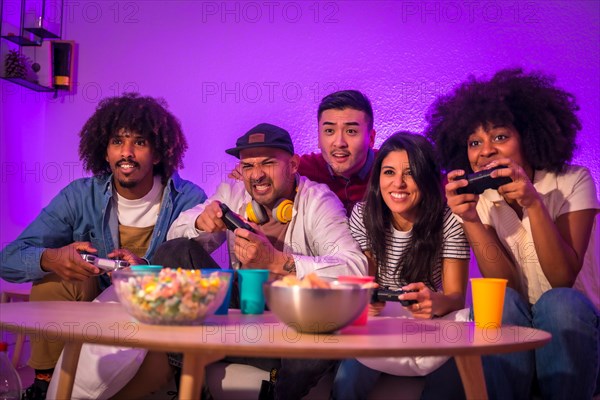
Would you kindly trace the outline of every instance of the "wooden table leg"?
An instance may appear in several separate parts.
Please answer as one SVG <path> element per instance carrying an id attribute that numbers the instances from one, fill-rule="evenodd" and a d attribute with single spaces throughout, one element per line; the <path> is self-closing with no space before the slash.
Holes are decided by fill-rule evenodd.
<path id="1" fill-rule="evenodd" d="M 65 343 L 62 363 L 58 378 L 57 399 L 71 399 L 71 396 L 80 353 L 82 343 L 76 343 L 73 342 L 69 343 Z"/>
<path id="2" fill-rule="evenodd" d="M 211 354 L 211 355 L 192 353 L 184 353 L 183 360 L 182 373 L 180 381 L 179 394 L 179 399 L 186 400 L 196 400 L 200 399 L 202 383 L 203 383 L 205 372 L 205 367 L 209 364 L 221 359 L 225 357 L 222 355 Z"/>
<path id="3" fill-rule="evenodd" d="M 459 371 L 467 399 L 480 399 L 487 400 L 488 398 L 484 374 L 481 359 L 481 357 L 477 355 L 466 355 L 462 356 L 455 356 L 455 360 Z"/>
<path id="4" fill-rule="evenodd" d="M 15 368 L 17 368 L 20 358 L 24 342 L 25 337 L 23 333 L 18 333 L 16 336 L 15 343 L 15 347 L 13 352 L 12 363 Z"/>

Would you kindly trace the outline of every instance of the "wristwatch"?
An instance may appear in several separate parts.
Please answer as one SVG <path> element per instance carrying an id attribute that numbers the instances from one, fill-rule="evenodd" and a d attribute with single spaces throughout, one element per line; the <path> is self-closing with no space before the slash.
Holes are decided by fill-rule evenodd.
<path id="1" fill-rule="evenodd" d="M 286 261 L 283 266 L 283 270 L 289 274 L 295 274 L 296 272 L 296 268 L 294 259 L 290 256 Z"/>

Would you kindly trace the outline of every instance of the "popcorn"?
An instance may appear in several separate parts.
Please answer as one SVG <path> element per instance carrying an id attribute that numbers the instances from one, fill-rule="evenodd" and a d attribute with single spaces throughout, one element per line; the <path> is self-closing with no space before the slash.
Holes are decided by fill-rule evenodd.
<path id="1" fill-rule="evenodd" d="M 121 301 L 134 317 L 143 322 L 158 324 L 177 325 L 200 323 L 208 312 L 210 306 L 214 310 L 219 306 L 212 304 L 217 297 L 223 298 L 229 284 L 230 275 L 221 275 L 217 272 L 208 275 L 199 270 L 189 270 L 164 268 L 157 274 L 124 275 L 124 277 L 115 281 L 116 288 L 119 293 Z"/>

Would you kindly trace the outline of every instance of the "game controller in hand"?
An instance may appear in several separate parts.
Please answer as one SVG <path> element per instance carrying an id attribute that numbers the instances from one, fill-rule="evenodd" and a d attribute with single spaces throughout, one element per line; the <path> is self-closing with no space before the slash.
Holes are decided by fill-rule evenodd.
<path id="1" fill-rule="evenodd" d="M 95 255 L 89 254 L 81 254 L 81 257 L 87 262 L 94 265 L 100 269 L 105 272 L 109 272 L 129 267 L 131 265 L 126 261 L 122 260 L 108 259 L 101 258 Z"/>
<path id="2" fill-rule="evenodd" d="M 229 230 L 233 231 L 238 228 L 242 228 L 250 231 L 251 232 L 256 233 L 254 229 L 247 223 L 240 218 L 237 214 L 230 210 L 228 206 L 223 203 L 219 203 L 220 207 L 222 211 L 223 216 L 221 218 L 226 226 Z"/>
<path id="3" fill-rule="evenodd" d="M 414 293 L 419 291 L 417 289 L 413 290 L 401 290 L 403 289 L 394 290 L 386 288 L 374 289 L 372 301 L 375 302 L 384 302 L 388 301 L 399 302 L 404 306 L 407 306 L 418 303 L 416 300 L 399 300 L 398 296 L 405 293 Z"/>
<path id="4" fill-rule="evenodd" d="M 456 177 L 455 180 L 466 179 L 468 182 L 468 186 L 459 188 L 457 190 L 457 194 L 464 194 L 466 193 L 479 194 L 483 193 L 487 189 L 492 189 L 496 190 L 502 185 L 513 182 L 510 177 L 501 177 L 493 178 L 490 176 L 491 172 L 497 169 L 506 168 L 503 166 L 499 166 L 497 167 L 480 171 L 476 173 Z"/>

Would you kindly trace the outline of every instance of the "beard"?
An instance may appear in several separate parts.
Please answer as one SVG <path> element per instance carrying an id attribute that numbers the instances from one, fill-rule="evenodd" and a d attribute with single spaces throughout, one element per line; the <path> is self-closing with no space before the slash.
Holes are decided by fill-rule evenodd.
<path id="1" fill-rule="evenodd" d="M 126 188 L 132 188 L 136 186 L 140 182 L 133 179 L 119 178 L 119 174 L 120 175 L 118 171 L 121 164 L 126 163 L 133 165 L 133 167 L 139 170 L 140 165 L 131 158 L 126 158 L 128 159 L 123 159 L 116 163 L 114 171 L 115 176 L 117 179 L 121 187 Z"/>
<path id="2" fill-rule="evenodd" d="M 138 185 L 138 181 L 131 180 L 129 181 L 119 179 L 118 181 L 121 187 L 126 188 L 133 188 Z"/>

